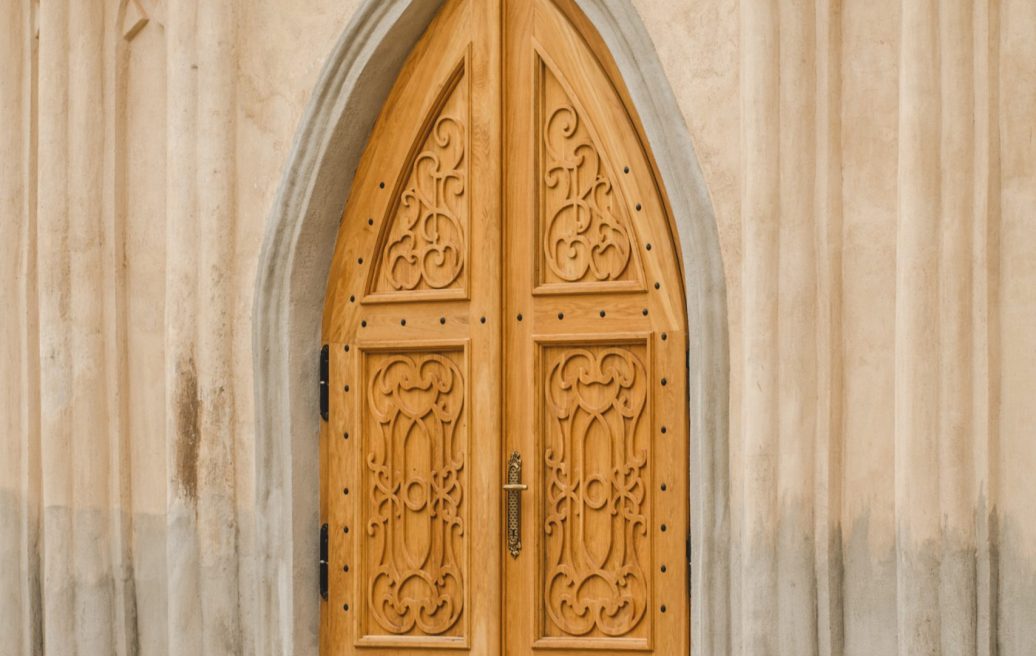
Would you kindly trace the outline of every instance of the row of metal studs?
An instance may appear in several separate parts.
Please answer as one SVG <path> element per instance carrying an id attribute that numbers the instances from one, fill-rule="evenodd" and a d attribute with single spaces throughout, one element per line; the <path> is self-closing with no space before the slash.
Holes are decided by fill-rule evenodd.
<path id="1" fill-rule="evenodd" d="M 350 568 L 348 563 L 343 563 L 343 573 L 349 573 Z M 348 535 L 350 530 L 347 524 L 342 526 L 343 534 Z M 348 602 L 344 602 L 342 607 L 344 612 L 348 612 L 350 608 Z M 369 227 L 374 225 L 374 219 L 370 216 L 367 222 Z M 343 439 L 348 440 L 350 436 L 348 431 L 343 432 Z M 350 295 L 349 300 L 350 303 L 355 303 L 356 298 L 355 295 Z M 349 487 L 343 487 L 343 495 L 349 495 Z M 385 189 L 385 181 L 379 182 L 379 189 Z M 358 265 L 363 265 L 364 261 L 362 257 L 357 258 Z M 347 343 L 344 347 L 344 352 L 349 352 L 350 347 Z M 344 392 L 349 392 L 350 388 L 347 383 L 344 387 Z M 362 320 L 361 326 L 366 327 L 366 320 Z M 405 325 L 405 318 L 402 323 Z"/>

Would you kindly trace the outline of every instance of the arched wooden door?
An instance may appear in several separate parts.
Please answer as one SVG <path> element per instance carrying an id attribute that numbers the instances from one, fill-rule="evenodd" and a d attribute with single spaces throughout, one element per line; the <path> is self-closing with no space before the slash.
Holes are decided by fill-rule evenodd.
<path id="1" fill-rule="evenodd" d="M 341 224 L 328 289 L 322 335 L 329 352 L 329 416 L 322 435 L 321 514 L 328 527 L 328 597 L 322 608 L 321 643 L 324 654 L 596 654 L 622 652 L 688 653 L 689 629 L 687 544 L 688 506 L 687 330 L 680 264 L 665 197 L 627 95 L 603 44 L 570 0 L 447 0 L 403 69 L 376 124 L 356 175 Z"/>

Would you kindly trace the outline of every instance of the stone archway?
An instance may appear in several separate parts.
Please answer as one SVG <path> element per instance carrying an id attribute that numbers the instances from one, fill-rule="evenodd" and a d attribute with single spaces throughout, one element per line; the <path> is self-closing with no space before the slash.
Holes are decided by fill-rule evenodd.
<path id="1" fill-rule="evenodd" d="M 257 646 L 266 654 L 316 654 L 319 613 L 316 558 L 318 547 L 318 447 L 317 376 L 320 320 L 336 232 L 353 174 L 374 121 L 405 58 L 439 7 L 439 0 L 365 0 L 331 53 L 307 107 L 267 225 L 257 275 L 253 331 L 256 413 Z M 632 6 L 599 0 L 575 0 L 609 47 L 635 105 L 667 189 L 681 244 L 690 330 L 691 503 L 693 554 L 692 643 L 696 654 L 713 653 L 729 633 L 727 581 L 729 575 L 728 358 L 725 283 L 715 219 L 701 172 L 681 114 L 647 32 Z"/>

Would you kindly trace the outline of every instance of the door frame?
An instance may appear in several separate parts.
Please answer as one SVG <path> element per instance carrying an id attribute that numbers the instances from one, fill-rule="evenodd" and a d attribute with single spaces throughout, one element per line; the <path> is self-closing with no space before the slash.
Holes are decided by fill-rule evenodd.
<path id="1" fill-rule="evenodd" d="M 326 284 L 340 220 L 355 169 L 375 120 L 405 60 L 443 0 L 364 0 L 331 52 L 305 110 L 267 223 L 259 259 L 253 308 L 253 363 L 255 400 L 255 548 L 253 569 L 256 654 L 317 655 L 320 612 L 316 563 L 319 546 L 319 424 L 317 379 L 320 331 Z M 692 655 L 730 652 L 729 584 L 729 516 L 730 476 L 728 452 L 729 362 L 725 280 L 715 215 L 685 122 L 651 39 L 632 4 L 610 0 L 573 0 L 608 47 L 634 104 L 669 201 L 682 255 L 689 331 L 690 502 L 692 545 Z"/>

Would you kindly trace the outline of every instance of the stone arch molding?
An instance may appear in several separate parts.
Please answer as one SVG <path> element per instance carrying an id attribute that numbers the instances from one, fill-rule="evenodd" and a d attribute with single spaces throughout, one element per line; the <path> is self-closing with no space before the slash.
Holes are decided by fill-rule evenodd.
<path id="1" fill-rule="evenodd" d="M 333 49 L 306 108 L 266 229 L 259 262 L 254 303 L 253 346 L 256 417 L 256 650 L 264 654 L 309 655 L 318 652 L 319 602 L 317 579 L 319 468 L 316 370 L 325 287 L 340 218 L 355 170 L 374 122 L 405 59 L 443 0 L 365 0 Z M 729 581 L 728 352 L 725 285 L 715 218 L 690 137 L 649 35 L 631 3 L 611 0 L 575 0 L 608 45 L 635 103 L 669 197 L 681 244 L 690 328 L 691 507 L 692 517 L 692 641 L 694 654 L 707 654 L 729 634 Z"/>

